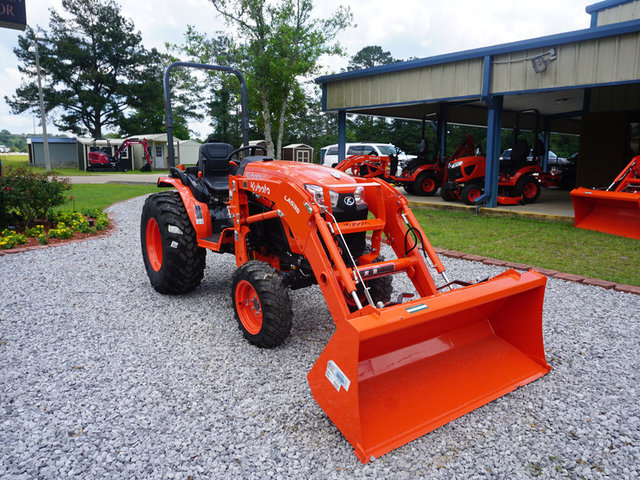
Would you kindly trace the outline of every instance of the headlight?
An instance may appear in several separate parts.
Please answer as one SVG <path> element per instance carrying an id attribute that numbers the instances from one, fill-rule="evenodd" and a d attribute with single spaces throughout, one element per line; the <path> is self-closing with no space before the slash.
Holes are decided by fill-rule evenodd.
<path id="1" fill-rule="evenodd" d="M 321 186 L 310 184 L 305 184 L 305 189 L 310 193 L 311 193 L 315 201 L 318 205 L 324 206 L 325 204 L 323 190 Z"/>
<path id="2" fill-rule="evenodd" d="M 339 198 L 339 193 L 332 190 L 329 190 L 331 206 L 335 208 L 337 205 Z"/>
<path id="3" fill-rule="evenodd" d="M 463 161 L 461 160 L 449 164 L 449 168 L 455 168 L 460 167 L 463 163 Z"/>
<path id="4" fill-rule="evenodd" d="M 321 186 L 312 184 L 306 184 L 305 189 L 312 194 L 316 203 L 321 206 L 325 206 L 325 199 L 323 189 Z M 363 197 L 364 187 L 358 186 L 353 193 L 354 200 L 356 205 L 363 205 L 365 202 Z M 333 208 L 337 207 L 340 198 L 340 194 L 333 190 L 329 190 L 330 203 Z"/>

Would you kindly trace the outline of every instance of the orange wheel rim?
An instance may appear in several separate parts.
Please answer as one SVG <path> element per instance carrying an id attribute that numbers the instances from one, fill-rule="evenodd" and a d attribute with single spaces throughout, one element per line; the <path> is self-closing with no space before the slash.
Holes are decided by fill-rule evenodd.
<path id="1" fill-rule="evenodd" d="M 423 191 L 431 191 L 434 189 L 435 185 L 435 181 L 431 178 L 425 178 L 422 183 L 422 187 Z"/>
<path id="2" fill-rule="evenodd" d="M 146 230 L 146 243 L 147 255 L 151 268 L 155 271 L 160 271 L 162 264 L 162 239 L 159 226 L 157 222 L 154 218 L 150 218 L 147 223 Z"/>
<path id="3" fill-rule="evenodd" d="M 481 190 L 477 189 L 471 189 L 469 193 L 469 198 L 472 202 L 481 196 Z"/>
<path id="4" fill-rule="evenodd" d="M 262 327 L 263 321 L 262 308 L 257 293 L 251 284 L 247 280 L 242 280 L 237 284 L 235 294 L 237 312 L 240 320 L 245 329 L 252 335 L 258 334 Z"/>
<path id="5" fill-rule="evenodd" d="M 535 196 L 537 190 L 536 185 L 532 182 L 526 183 L 523 189 L 523 193 L 526 198 L 531 198 Z"/>

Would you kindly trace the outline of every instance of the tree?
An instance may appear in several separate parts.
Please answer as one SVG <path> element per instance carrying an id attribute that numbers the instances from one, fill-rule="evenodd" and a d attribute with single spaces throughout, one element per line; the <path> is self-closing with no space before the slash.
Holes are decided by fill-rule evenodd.
<path id="1" fill-rule="evenodd" d="M 341 7 L 329 19 L 316 19 L 311 16 L 313 8 L 312 0 L 283 0 L 268 3 L 264 0 L 211 0 L 214 7 L 237 32 L 246 63 L 243 69 L 246 73 L 249 92 L 257 94 L 264 127 L 264 133 L 269 155 L 274 155 L 273 132 L 277 133 L 276 157 L 280 157 L 288 109 L 294 93 L 299 86 L 298 77 L 314 74 L 319 57 L 324 54 L 337 54 L 342 52 L 337 43 L 332 43 L 337 34 L 350 23 L 352 16 L 349 9 Z"/>
<path id="2" fill-rule="evenodd" d="M 137 66 L 136 78 L 129 86 L 126 102 L 130 111 L 127 116 L 122 116 L 117 125 L 121 136 L 131 136 L 164 131 L 164 102 L 163 79 L 165 67 L 175 60 L 170 55 L 160 53 L 154 48 L 143 58 L 143 62 Z M 189 77 L 179 74 L 171 76 L 172 94 L 172 110 L 174 125 L 174 135 L 182 140 L 191 138 L 187 118 L 200 119 L 201 117 L 195 109 L 189 108 L 189 95 L 181 92 L 189 83 Z"/>
<path id="3" fill-rule="evenodd" d="M 136 66 L 144 63 L 146 53 L 141 44 L 141 36 L 139 32 L 134 33 L 134 25 L 132 21 L 123 17 L 120 12 L 120 6 L 113 0 L 62 0 L 64 15 L 51 8 L 50 15 L 49 32 L 39 32 L 40 61 L 45 81 L 43 92 L 47 112 L 57 109 L 61 112 L 54 121 L 55 125 L 63 130 L 79 134 L 89 133 L 92 137 L 101 137 L 105 127 L 116 126 L 122 119 L 130 94 L 130 84 L 135 80 Z M 19 46 L 13 50 L 21 63 L 19 70 L 32 81 L 20 85 L 12 99 L 5 97 L 14 114 L 37 108 L 37 95 L 35 63 L 34 55 L 28 48 L 34 43 L 36 34 L 31 28 L 19 38 Z"/>
<path id="4" fill-rule="evenodd" d="M 384 51 L 380 46 L 375 45 L 364 47 L 353 56 L 350 61 L 347 68 L 348 71 L 370 68 L 382 65 L 390 64 L 399 61 L 399 60 L 393 58 L 389 51 Z"/>
<path id="5" fill-rule="evenodd" d="M 195 79 L 191 77 L 192 70 L 185 69 L 177 71 L 186 79 L 183 83 L 185 94 L 189 96 L 192 107 L 191 111 L 206 111 L 211 119 L 210 125 L 214 131 L 208 137 L 215 137 L 217 141 L 238 145 L 242 140 L 240 102 L 240 84 L 235 76 L 214 71 L 196 72 L 200 79 Z M 171 44 L 167 45 L 170 51 L 178 52 L 181 58 L 187 57 L 189 61 L 200 63 L 239 67 L 241 63 L 240 52 L 238 48 L 230 37 L 222 35 L 212 37 L 196 31 L 193 26 L 188 25 L 185 35 L 185 41 L 182 45 Z M 202 82 L 202 76 L 206 77 L 206 82 Z M 185 81 L 189 78 L 190 82 Z"/>

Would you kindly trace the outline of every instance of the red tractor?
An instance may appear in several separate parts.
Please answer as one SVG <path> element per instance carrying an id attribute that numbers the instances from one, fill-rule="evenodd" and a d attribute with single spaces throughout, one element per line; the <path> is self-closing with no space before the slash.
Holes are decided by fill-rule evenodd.
<path id="1" fill-rule="evenodd" d="M 514 129 L 514 139 L 510 157 L 501 159 L 499 171 L 497 203 L 504 205 L 527 204 L 536 202 L 541 192 L 541 183 L 538 177 L 542 174 L 541 159 L 545 152 L 545 147 L 538 137 L 538 131 L 534 131 L 535 145 L 531 151 L 526 139 L 520 137 L 519 120 L 520 114 L 525 112 L 519 112 L 516 118 L 516 125 Z M 441 188 L 441 197 L 447 201 L 461 200 L 468 205 L 474 205 L 476 200 L 484 193 L 486 157 L 480 155 L 459 158 L 454 161 L 450 161 L 447 167 L 447 180 Z"/>
<path id="2" fill-rule="evenodd" d="M 445 162 L 440 161 L 435 155 L 431 159 L 428 154 L 428 144 L 424 134 L 418 150 L 418 155 L 416 159 L 409 161 L 397 177 L 393 171 L 394 159 L 385 156 L 355 155 L 347 158 L 338 164 L 336 168 L 351 175 L 366 178 L 379 177 L 397 186 L 402 186 L 407 193 L 422 196 L 433 196 L 446 178 Z M 472 136 L 467 136 L 465 140 L 451 156 L 449 161 L 465 156 L 473 155 L 474 151 L 473 140 Z"/>
<path id="3" fill-rule="evenodd" d="M 101 170 L 120 171 L 127 171 L 120 166 L 121 155 L 129 145 L 140 144 L 143 146 L 143 151 L 146 162 L 140 170 L 143 171 L 151 171 L 151 167 L 152 163 L 149 152 L 149 146 L 146 139 L 133 139 L 126 139 L 117 149 L 113 156 L 110 155 L 110 150 L 109 141 L 107 140 L 107 147 L 102 149 L 96 146 L 96 142 L 94 139 L 94 144 L 91 151 L 88 155 L 89 164 L 86 171 L 97 171 Z"/>
<path id="4" fill-rule="evenodd" d="M 163 294 L 182 294 L 198 288 L 205 273 L 206 253 L 234 255 L 237 266 L 229 292 L 239 329 L 250 344 L 269 348 L 281 345 L 290 333 L 293 318 L 291 290 L 318 285 L 337 329 L 307 377 L 314 398 L 349 441 L 362 463 L 371 460 L 546 374 L 551 368 L 546 362 L 542 338 L 542 308 L 546 278 L 535 271 L 520 273 L 512 270 L 474 284 L 447 280 L 443 266 L 404 197 L 382 179 L 352 177 L 332 168 L 305 163 L 275 160 L 258 152 L 262 147 L 249 146 L 244 79 L 241 73 L 229 67 L 176 62 L 165 70 L 165 101 L 167 105 L 167 135 L 171 146 L 172 132 L 169 80 L 170 69 L 178 66 L 232 72 L 241 80 L 244 146 L 237 149 L 226 143 L 208 143 L 201 146 L 198 165 L 181 170 L 170 167 L 171 176 L 158 179 L 158 186 L 172 189 L 148 196 L 143 207 L 140 230 L 143 261 L 152 287 Z M 392 276 L 406 275 L 414 291 L 393 294 Z M 438 287 L 429 271 L 430 266 L 442 275 L 444 283 Z"/>

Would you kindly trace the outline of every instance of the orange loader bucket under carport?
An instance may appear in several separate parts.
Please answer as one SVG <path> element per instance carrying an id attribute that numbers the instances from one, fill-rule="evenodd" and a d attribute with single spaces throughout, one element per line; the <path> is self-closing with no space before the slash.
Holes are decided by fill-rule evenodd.
<path id="1" fill-rule="evenodd" d="M 545 359 L 542 335 L 542 308 L 546 278 L 534 271 L 522 273 L 511 270 L 488 281 L 380 309 L 365 306 L 361 315 L 337 325 L 337 330 L 308 375 L 308 380 L 315 399 L 351 444 L 360 460 L 366 462 L 425 434 L 501 396 L 546 374 L 551 369 Z"/>
<path id="2" fill-rule="evenodd" d="M 588 229 L 636 239 L 640 240 L 640 193 L 622 192 L 591 189 L 580 187 L 571 191 L 575 217 L 574 225 L 579 228 Z"/>

